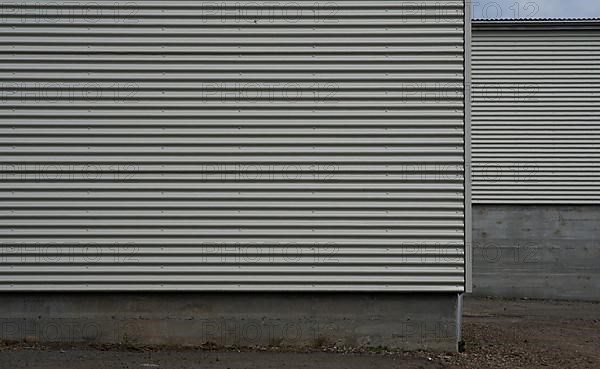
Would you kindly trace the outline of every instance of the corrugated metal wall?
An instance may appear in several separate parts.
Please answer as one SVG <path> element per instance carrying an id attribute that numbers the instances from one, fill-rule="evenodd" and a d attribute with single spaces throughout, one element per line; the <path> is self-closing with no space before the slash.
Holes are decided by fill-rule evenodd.
<path id="1" fill-rule="evenodd" d="M 476 22 L 473 26 L 473 57 L 472 61 L 473 105 L 472 117 L 473 203 L 515 203 L 536 204 L 541 203 L 600 204 L 600 21 L 565 22 Z"/>
<path id="2" fill-rule="evenodd" d="M 2 231 L 1 290 L 334 290 L 461 291 L 465 289 L 463 1 L 297 1 L 292 2 L 97 0 L 93 2 L 25 2 L 3 6 L 0 28 L 1 132 L 2 173 L 0 214 Z"/>

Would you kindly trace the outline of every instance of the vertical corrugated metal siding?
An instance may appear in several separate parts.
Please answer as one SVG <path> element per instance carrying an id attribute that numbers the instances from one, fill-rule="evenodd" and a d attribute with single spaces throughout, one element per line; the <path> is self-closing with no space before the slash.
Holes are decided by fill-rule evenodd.
<path id="1" fill-rule="evenodd" d="M 289 2 L 113 1 L 89 2 L 25 2 L 3 6 L 0 28 L 0 78 L 3 82 L 0 127 L 2 166 L 0 217 L 2 234 L 0 290 L 333 290 L 464 291 L 463 1 L 297 1 Z"/>
<path id="2" fill-rule="evenodd" d="M 472 144 L 473 166 L 473 203 L 543 203 L 600 204 L 600 21 L 578 23 L 518 24 L 475 24 L 473 28 L 472 76 L 473 86 Z"/>

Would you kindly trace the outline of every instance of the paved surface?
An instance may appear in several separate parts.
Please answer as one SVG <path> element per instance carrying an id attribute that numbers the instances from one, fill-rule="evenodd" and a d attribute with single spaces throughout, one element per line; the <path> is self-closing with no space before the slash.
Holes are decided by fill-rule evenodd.
<path id="1" fill-rule="evenodd" d="M 152 348 L 93 347 L 61 345 L 40 345 L 33 343 L 6 344 L 0 348 L 0 369 L 40 368 L 63 369 L 114 369 L 119 368 L 158 369 L 197 368 L 218 369 L 258 368 L 262 369 L 281 368 L 373 369 L 377 368 L 416 369 L 512 369 L 526 368 L 596 369 L 600 367 L 600 303 L 586 303 L 520 300 L 476 299 L 466 299 L 465 307 L 464 338 L 466 342 L 466 351 L 462 354 L 362 352 L 320 352 L 313 349 L 306 352 L 281 352 L 277 349 L 259 350 L 230 351 Z"/>

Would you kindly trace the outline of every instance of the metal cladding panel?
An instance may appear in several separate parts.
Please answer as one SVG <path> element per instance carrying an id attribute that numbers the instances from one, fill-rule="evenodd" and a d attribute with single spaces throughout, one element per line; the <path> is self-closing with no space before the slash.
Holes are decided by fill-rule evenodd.
<path id="1" fill-rule="evenodd" d="M 287 2 L 115 0 L 89 2 L 22 2 L 3 6 L 0 27 L 0 79 L 3 83 L 0 128 L 2 170 L 0 214 L 2 244 L 0 290 L 70 290 L 457 291 L 465 291 L 465 216 L 464 63 L 464 1 L 299 1 Z"/>
<path id="2" fill-rule="evenodd" d="M 576 204 L 599 204 L 600 198 L 600 21 L 578 21 L 567 20 L 547 22 L 477 22 L 473 24 L 472 93 L 472 135 L 473 203 L 515 203 L 534 204 L 553 203 Z"/>

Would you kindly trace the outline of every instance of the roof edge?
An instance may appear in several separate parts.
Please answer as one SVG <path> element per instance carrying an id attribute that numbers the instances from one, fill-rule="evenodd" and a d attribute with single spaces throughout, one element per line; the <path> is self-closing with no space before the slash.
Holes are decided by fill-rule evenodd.
<path id="1" fill-rule="evenodd" d="M 596 26 L 600 25 L 600 18 L 512 18 L 484 19 L 478 18 L 480 19 L 472 19 L 472 24 L 477 25 L 507 25 L 511 24 L 518 25 L 564 25 L 568 24 L 579 25 L 592 25 Z"/>

